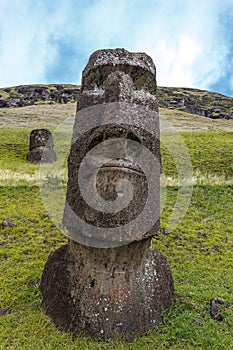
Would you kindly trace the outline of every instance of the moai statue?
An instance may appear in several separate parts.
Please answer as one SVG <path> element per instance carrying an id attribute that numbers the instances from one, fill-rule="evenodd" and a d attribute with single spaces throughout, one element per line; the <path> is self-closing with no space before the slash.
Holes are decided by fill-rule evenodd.
<path id="1" fill-rule="evenodd" d="M 56 326 L 70 331 L 75 335 L 82 333 L 106 340 L 118 336 L 129 339 L 134 335 L 140 335 L 146 332 L 162 321 L 164 312 L 172 303 L 174 295 L 172 274 L 167 259 L 152 246 L 152 237 L 158 234 L 160 225 L 160 174 L 161 170 L 158 108 L 156 98 L 156 72 L 152 59 L 144 53 L 131 53 L 123 49 L 97 51 L 92 54 L 86 67 L 83 72 L 81 93 L 78 98 L 77 109 L 68 164 L 68 176 L 67 193 L 63 219 L 63 223 L 69 233 L 68 243 L 50 255 L 46 264 L 41 281 L 42 303 L 43 310 L 49 315 Z"/>
<path id="2" fill-rule="evenodd" d="M 27 154 L 26 159 L 30 162 L 34 164 L 41 164 L 52 163 L 56 161 L 56 154 L 54 150 L 53 149 L 53 140 L 51 132 L 47 129 L 35 129 L 31 131 L 30 138 L 30 152 Z"/>

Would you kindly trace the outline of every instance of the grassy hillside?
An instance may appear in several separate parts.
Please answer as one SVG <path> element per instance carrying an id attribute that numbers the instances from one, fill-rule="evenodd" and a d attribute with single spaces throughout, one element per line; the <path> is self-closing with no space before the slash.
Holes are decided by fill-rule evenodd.
<path id="1" fill-rule="evenodd" d="M 176 202 L 180 187 L 174 161 L 164 143 L 162 143 L 162 159 L 167 191 L 165 202 L 161 217 L 161 234 L 153 239 L 154 246 L 168 257 L 173 271 L 176 299 L 170 310 L 165 313 L 164 322 L 148 334 L 129 343 L 119 340 L 103 343 L 83 336 L 73 339 L 71 335 L 57 330 L 41 310 L 41 296 L 39 290 L 39 281 L 49 253 L 66 243 L 66 238 L 55 225 L 44 208 L 39 187 L 39 166 L 28 164 L 25 158 L 28 148 L 30 131 L 36 127 L 48 127 L 54 131 L 55 147 L 58 152 L 61 144 L 65 156 L 69 148 L 69 140 L 62 137 L 61 132 L 54 129 L 65 119 L 74 116 L 76 105 L 73 101 L 66 104 L 42 104 L 16 108 L 0 108 L 0 223 L 4 218 L 14 223 L 14 228 L 0 228 L 0 257 L 1 261 L 0 288 L 0 349 L 34 349 L 113 349 L 129 350 L 180 349 L 233 349 L 233 226 L 232 222 L 233 204 L 233 120 L 207 118 L 193 115 L 183 111 L 160 108 L 161 119 L 165 118 L 176 128 L 191 158 L 193 169 L 192 178 L 186 180 L 189 185 L 193 184 L 193 190 L 190 204 L 184 217 L 174 231 L 169 230 L 167 225 Z M 210 315 L 210 300 L 216 297 L 226 300 L 220 309 L 222 320 L 218 321 Z M 67 172 L 58 174 L 65 184 Z"/>
<path id="2" fill-rule="evenodd" d="M 216 119 L 233 119 L 233 97 L 225 96 L 221 94 L 208 91 L 190 88 L 185 88 L 165 87 L 157 86 L 157 98 L 159 107 L 181 112 L 191 113 L 192 114 L 202 116 L 205 118 Z M 80 85 L 58 84 L 38 85 L 26 85 L 4 88 L 0 88 L 0 108 L 23 107 L 46 104 L 46 105 L 61 104 L 65 104 L 76 101 L 80 91 Z"/>

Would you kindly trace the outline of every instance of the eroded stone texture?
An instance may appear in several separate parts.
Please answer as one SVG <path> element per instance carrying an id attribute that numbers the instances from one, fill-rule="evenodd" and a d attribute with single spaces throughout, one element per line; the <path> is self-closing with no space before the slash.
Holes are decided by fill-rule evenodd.
<path id="1" fill-rule="evenodd" d="M 27 154 L 26 159 L 32 163 L 36 164 L 51 163 L 55 162 L 56 160 L 56 154 L 53 149 L 53 139 L 51 133 L 48 129 L 36 129 L 31 131 L 30 138 L 30 152 Z"/>
<path id="2" fill-rule="evenodd" d="M 133 334 L 139 335 L 145 333 L 162 320 L 164 310 L 169 307 L 173 299 L 173 283 L 171 271 L 166 258 L 152 247 L 152 237 L 159 232 L 159 179 L 161 170 L 159 136 L 159 117 L 155 93 L 156 89 L 155 67 L 150 57 L 142 53 L 130 53 L 123 49 L 97 51 L 91 56 L 83 73 L 81 93 L 78 98 L 77 110 L 68 165 L 68 175 L 67 194 L 63 222 L 69 232 L 68 244 L 49 256 L 42 276 L 41 287 L 43 298 L 42 307 L 58 327 L 64 328 L 76 335 L 81 333 L 107 339 L 119 336 L 130 339 Z M 117 186 L 123 181 L 130 182 L 133 190 L 132 197 L 129 203 L 118 211 L 108 210 L 111 204 L 124 197 L 127 189 Z M 84 190 L 94 198 L 96 190 L 99 196 L 98 208 L 88 204 L 80 186 L 79 177 L 83 164 L 85 169 L 82 176 Z M 96 177 L 92 179 L 93 165 L 100 164 Z M 149 150 L 149 156 L 144 152 L 144 148 Z M 144 223 L 139 220 L 143 215 Z"/>
<path id="3" fill-rule="evenodd" d="M 90 247 L 81 246 L 73 241 L 51 254 L 45 268 L 42 279 L 41 288 L 44 297 L 43 302 L 43 308 L 57 326 L 70 331 L 75 335 L 82 333 L 107 340 L 118 335 L 130 340 L 133 335 L 140 335 L 146 332 L 162 321 L 164 309 L 169 308 L 173 295 L 173 283 L 170 268 L 166 258 L 151 247 L 149 239 L 139 242 L 135 242 L 121 247 L 101 250 Z"/>

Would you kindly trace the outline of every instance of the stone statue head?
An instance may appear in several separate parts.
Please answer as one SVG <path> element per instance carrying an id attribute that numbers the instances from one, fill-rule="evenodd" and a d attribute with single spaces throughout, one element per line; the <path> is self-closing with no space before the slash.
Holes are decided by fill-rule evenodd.
<path id="1" fill-rule="evenodd" d="M 41 164 L 52 163 L 56 161 L 56 155 L 53 149 L 54 143 L 53 145 L 53 140 L 51 132 L 47 129 L 35 129 L 31 131 L 30 136 L 30 143 L 29 147 L 30 151 L 25 158 L 29 161 L 34 164 Z"/>
<path id="2" fill-rule="evenodd" d="M 67 194 L 63 222 L 70 234 L 70 238 L 80 243 L 96 247 L 112 247 L 126 244 L 155 235 L 159 228 L 159 180 L 161 167 L 160 160 L 159 125 L 158 107 L 155 95 L 156 89 L 156 74 L 155 67 L 150 57 L 143 53 L 131 53 L 123 49 L 101 50 L 92 54 L 86 67 L 83 72 L 81 92 L 77 102 L 77 110 L 73 132 L 72 143 L 68 163 L 68 177 Z"/>

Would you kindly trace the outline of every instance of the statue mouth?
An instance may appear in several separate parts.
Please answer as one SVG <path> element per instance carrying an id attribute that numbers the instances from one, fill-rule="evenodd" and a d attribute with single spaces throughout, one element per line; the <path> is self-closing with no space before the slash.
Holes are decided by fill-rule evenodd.
<path id="1" fill-rule="evenodd" d="M 131 161 L 130 160 L 122 159 L 116 159 L 105 163 L 104 166 L 103 164 L 99 170 L 100 171 L 121 171 L 130 174 L 136 174 L 142 176 L 144 176 L 144 174 L 140 167 Z"/>

